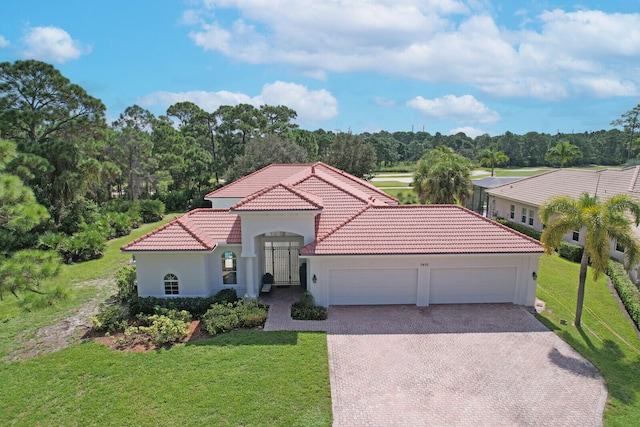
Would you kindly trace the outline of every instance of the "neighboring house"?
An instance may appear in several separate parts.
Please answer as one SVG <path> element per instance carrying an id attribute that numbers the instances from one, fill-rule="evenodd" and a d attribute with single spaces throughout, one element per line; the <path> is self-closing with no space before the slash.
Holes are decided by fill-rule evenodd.
<path id="1" fill-rule="evenodd" d="M 541 204 L 553 196 L 564 194 L 576 198 L 585 192 L 597 196 L 603 201 L 617 194 L 624 194 L 640 198 L 640 182 L 639 178 L 640 166 L 621 169 L 605 169 L 596 171 L 573 169 L 559 169 L 526 178 L 497 187 L 486 190 L 490 200 L 488 216 L 492 218 L 503 218 L 542 231 L 543 227 L 538 215 L 538 209 Z M 584 246 L 584 230 L 576 230 L 564 236 L 565 241 Z M 615 242 L 611 242 L 610 256 L 620 261 L 624 261 L 624 249 Z M 632 277 L 636 281 L 637 272 L 633 272 Z M 636 234 L 640 236 L 640 230 L 636 229 Z"/>
<path id="2" fill-rule="evenodd" d="M 471 196 L 467 199 L 466 206 L 469 209 L 486 217 L 489 210 L 489 195 L 486 193 L 487 189 L 491 189 L 500 186 L 522 179 L 524 177 L 488 177 L 479 179 L 473 181 L 473 190 Z"/>
<path id="3" fill-rule="evenodd" d="M 160 297 L 183 296 L 209 296 L 224 288 L 234 288 L 239 295 L 259 296 L 266 273 L 273 277 L 274 285 L 301 285 L 309 290 L 319 305 L 370 304 L 417 304 L 506 302 L 534 306 L 538 260 L 543 251 L 538 242 L 460 206 L 448 205 L 399 206 L 397 201 L 367 182 L 323 163 L 312 164 L 271 165 L 211 193 L 204 197 L 212 202 L 212 208 L 196 209 L 121 248 L 136 257 L 139 295 Z"/>

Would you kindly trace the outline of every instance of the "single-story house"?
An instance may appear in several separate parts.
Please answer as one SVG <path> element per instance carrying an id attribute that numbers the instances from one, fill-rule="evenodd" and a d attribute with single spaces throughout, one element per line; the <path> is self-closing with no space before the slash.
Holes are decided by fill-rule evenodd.
<path id="1" fill-rule="evenodd" d="M 640 166 L 621 169 L 584 170 L 576 169 L 557 169 L 486 190 L 489 197 L 489 205 L 488 216 L 492 218 L 503 218 L 529 227 L 538 231 L 543 231 L 543 226 L 538 215 L 539 206 L 553 196 L 564 195 L 576 198 L 585 192 L 597 196 L 602 202 L 617 194 L 624 194 L 634 197 L 640 198 Z M 564 236 L 564 241 L 584 246 L 584 230 L 575 230 Z M 624 249 L 615 242 L 611 242 L 610 256 L 624 263 Z M 631 276 L 635 281 L 637 276 L 636 272 L 632 272 Z M 636 234 L 640 237 L 640 230 L 636 229 Z"/>
<path id="2" fill-rule="evenodd" d="M 138 278 L 137 284 L 139 296 L 209 296 L 224 288 L 234 288 L 239 295 L 255 297 L 272 285 L 305 286 L 320 305 L 379 304 L 418 304 L 509 302 L 533 307 L 535 300 L 538 261 L 543 252 L 539 242 L 462 207 L 454 205 L 398 205 L 398 201 L 365 181 L 321 162 L 311 164 L 293 164 L 271 165 L 208 194 L 206 198 L 213 206 L 194 210 L 122 247 L 122 251 L 135 256 Z"/>
<path id="3" fill-rule="evenodd" d="M 485 192 L 489 189 L 504 185 L 524 178 L 525 177 L 496 177 L 492 176 L 475 180 L 473 182 L 471 197 L 467 199 L 465 207 L 479 214 L 486 216 L 489 209 L 489 195 Z"/>

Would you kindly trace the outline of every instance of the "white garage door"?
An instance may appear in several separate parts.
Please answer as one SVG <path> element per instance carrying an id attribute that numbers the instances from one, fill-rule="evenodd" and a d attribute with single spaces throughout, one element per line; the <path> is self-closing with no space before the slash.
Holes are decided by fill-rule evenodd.
<path id="1" fill-rule="evenodd" d="M 417 289 L 418 269 L 335 269 L 329 271 L 329 305 L 336 305 L 394 304 L 417 304 Z"/>
<path id="2" fill-rule="evenodd" d="M 435 268 L 431 270 L 429 304 L 471 303 L 514 302 L 517 269 L 513 267 L 495 268 Z"/>

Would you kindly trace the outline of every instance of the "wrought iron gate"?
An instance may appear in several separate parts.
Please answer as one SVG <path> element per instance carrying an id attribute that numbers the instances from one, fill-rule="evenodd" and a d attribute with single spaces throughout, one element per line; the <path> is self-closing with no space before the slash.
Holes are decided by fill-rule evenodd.
<path id="1" fill-rule="evenodd" d="M 274 285 L 300 285 L 299 268 L 299 259 L 298 252 L 299 246 L 298 242 L 280 241 L 264 242 L 264 259 L 265 273 L 269 273 L 273 275 L 274 279 Z"/>

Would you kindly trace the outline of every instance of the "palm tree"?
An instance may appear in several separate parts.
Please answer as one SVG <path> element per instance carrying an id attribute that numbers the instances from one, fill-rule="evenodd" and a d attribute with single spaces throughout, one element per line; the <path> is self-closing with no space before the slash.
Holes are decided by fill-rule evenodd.
<path id="1" fill-rule="evenodd" d="M 625 249 L 625 258 L 627 271 L 640 261 L 640 244 L 633 233 L 631 218 L 637 227 L 640 223 L 640 201 L 624 194 L 616 195 L 601 203 L 598 198 L 583 192 L 577 199 L 564 195 L 554 196 L 542 204 L 539 210 L 539 216 L 546 227 L 542 233 L 541 240 L 546 253 L 551 255 L 560 245 L 564 234 L 576 230 L 585 230 L 585 244 L 580 266 L 578 291 L 575 322 L 576 327 L 581 328 L 581 316 L 584 297 L 587 267 L 590 260 L 594 280 L 607 270 L 609 258 L 610 240 L 614 240 Z"/>
<path id="2" fill-rule="evenodd" d="M 414 190 L 418 195 L 421 203 L 446 204 L 464 203 L 472 188 L 471 173 L 471 164 L 468 159 L 455 153 L 453 149 L 443 146 L 439 146 L 429 152 L 419 161 L 413 178 Z"/>
<path id="3" fill-rule="evenodd" d="M 545 160 L 551 162 L 559 162 L 561 169 L 565 165 L 567 161 L 573 160 L 578 158 L 582 158 L 583 155 L 579 147 L 570 143 L 569 141 L 562 141 L 552 147 L 547 151 L 545 156 Z"/>
<path id="4" fill-rule="evenodd" d="M 494 177 L 494 168 L 509 161 L 509 157 L 501 151 L 494 148 L 488 148 L 483 150 L 481 159 L 480 160 L 481 165 L 491 168 L 491 176 Z"/>

